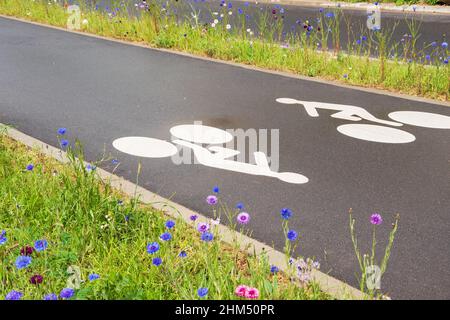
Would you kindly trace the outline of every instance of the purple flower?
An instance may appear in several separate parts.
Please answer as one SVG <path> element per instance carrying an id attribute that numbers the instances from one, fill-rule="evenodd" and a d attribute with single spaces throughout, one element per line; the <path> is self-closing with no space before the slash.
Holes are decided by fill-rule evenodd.
<path id="1" fill-rule="evenodd" d="M 249 214 L 245 212 L 242 212 L 237 215 L 237 219 L 238 223 L 243 224 L 247 224 L 250 220 L 250 216 Z"/>
<path id="2" fill-rule="evenodd" d="M 348 74 L 344 74 L 343 77 L 343 78 L 347 79 L 348 78 Z"/>
<path id="3" fill-rule="evenodd" d="M 166 232 L 167 233 L 163 233 L 160 237 L 160 239 L 164 241 L 167 241 L 171 240 L 172 237 L 170 233 Z"/>
<path id="4" fill-rule="evenodd" d="M 23 293 L 18 291 L 12 290 L 5 296 L 5 300 L 20 300 L 22 298 L 23 294 Z"/>
<path id="5" fill-rule="evenodd" d="M 198 222 L 197 229 L 199 232 L 203 233 L 208 231 L 210 227 L 209 224 L 205 223 L 201 223 L 203 222 L 199 223 Z"/>
<path id="6" fill-rule="evenodd" d="M 205 242 L 209 242 L 213 240 L 214 237 L 212 233 L 206 232 L 205 232 L 201 234 L 201 240 Z"/>
<path id="7" fill-rule="evenodd" d="M 98 279 L 101 277 L 97 274 L 93 273 L 94 274 L 89 274 L 88 279 L 90 280 L 88 281 L 93 281 Z"/>
<path id="8" fill-rule="evenodd" d="M 34 169 L 34 165 L 33 164 L 29 164 L 26 166 L 26 170 L 28 171 L 32 171 Z"/>
<path id="9" fill-rule="evenodd" d="M 37 240 L 35 243 L 34 247 L 36 251 L 40 252 L 46 250 L 46 249 L 48 246 L 48 242 L 45 240 Z"/>
<path id="10" fill-rule="evenodd" d="M 0 233 L 0 245 L 2 245 L 6 243 L 7 242 L 6 231 L 4 230 L 3 229 Z"/>
<path id="11" fill-rule="evenodd" d="M 31 256 L 34 251 L 35 251 L 33 247 L 29 246 L 24 246 L 26 247 L 22 247 L 20 251 L 20 254 L 24 256 L 24 255 L 27 256 Z"/>
<path id="12" fill-rule="evenodd" d="M 58 298 L 56 294 L 52 293 L 45 295 L 43 299 L 44 300 L 58 300 Z"/>
<path id="13" fill-rule="evenodd" d="M 278 272 L 279 272 L 279 268 L 277 266 L 273 265 L 271 265 L 270 270 L 271 273 L 274 274 Z"/>
<path id="14" fill-rule="evenodd" d="M 199 288 L 197 291 L 198 296 L 201 298 L 205 297 L 208 293 L 208 288 Z"/>
<path id="15" fill-rule="evenodd" d="M 213 205 L 217 204 L 218 200 L 218 198 L 217 197 L 213 195 L 209 195 L 206 199 L 206 201 L 209 205 Z"/>
<path id="16" fill-rule="evenodd" d="M 167 221 L 165 225 L 167 227 L 165 228 L 171 229 L 175 226 L 175 222 L 171 220 L 170 220 L 168 221 Z"/>
<path id="17" fill-rule="evenodd" d="M 442 45 L 442 48 L 446 49 L 448 47 L 448 43 L 446 42 L 442 42 L 441 47 Z"/>
<path id="18" fill-rule="evenodd" d="M 155 257 L 152 261 L 152 264 L 155 266 L 160 266 L 162 263 L 162 259 L 158 257 L 156 259 Z"/>
<path id="19" fill-rule="evenodd" d="M 288 240 L 293 241 L 295 241 L 296 240 L 298 236 L 297 232 L 293 230 L 290 230 L 287 232 L 287 236 Z"/>
<path id="20" fill-rule="evenodd" d="M 285 220 L 289 220 L 292 215 L 292 211 L 288 208 L 284 208 L 280 210 L 281 217 Z"/>
<path id="21" fill-rule="evenodd" d="M 380 225 L 383 221 L 383 220 L 380 214 L 376 213 L 374 213 L 373 215 L 372 213 L 370 220 L 371 224 L 376 225 Z"/>
<path id="22" fill-rule="evenodd" d="M 63 127 L 62 127 L 58 129 L 57 132 L 59 135 L 64 135 L 66 133 L 67 129 Z"/>
<path id="23" fill-rule="evenodd" d="M 69 298 L 73 297 L 74 293 L 75 293 L 74 289 L 70 288 L 66 288 L 62 289 L 60 293 L 60 297 L 64 299 L 71 299 Z"/>
<path id="24" fill-rule="evenodd" d="M 188 254 L 184 251 L 181 251 L 178 256 L 178 257 L 185 258 L 187 255 Z"/>
<path id="25" fill-rule="evenodd" d="M 43 276 L 39 274 L 35 274 L 37 275 L 33 275 L 30 279 L 30 283 L 35 284 L 33 285 L 41 284 L 43 281 Z"/>
<path id="26" fill-rule="evenodd" d="M 15 262 L 15 265 L 17 269 L 22 269 L 27 267 L 31 264 L 32 260 L 32 258 L 28 256 L 22 256 L 22 255 L 18 257 Z"/>
<path id="27" fill-rule="evenodd" d="M 111 162 L 114 166 L 115 165 L 119 164 L 119 161 L 116 159 L 112 159 Z"/>
<path id="28" fill-rule="evenodd" d="M 152 254 L 153 254 L 159 250 L 160 248 L 159 244 L 156 242 L 154 242 L 147 245 L 147 253 Z"/>
<path id="29" fill-rule="evenodd" d="M 196 221 L 198 217 L 197 215 L 191 215 L 190 218 L 191 221 Z"/>

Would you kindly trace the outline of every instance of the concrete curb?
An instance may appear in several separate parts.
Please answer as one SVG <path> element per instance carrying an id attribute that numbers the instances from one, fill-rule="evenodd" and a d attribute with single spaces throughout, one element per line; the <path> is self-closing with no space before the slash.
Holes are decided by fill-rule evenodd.
<path id="1" fill-rule="evenodd" d="M 194 214 L 199 215 L 199 221 L 208 222 L 211 220 L 203 215 L 193 211 L 183 206 L 149 191 L 125 179 L 100 168 L 97 168 L 96 171 L 100 179 L 111 184 L 111 186 L 131 197 L 138 196 L 142 202 L 162 211 L 167 215 L 173 218 L 180 218 L 188 224 L 190 224 L 190 216 Z M 217 230 L 222 241 L 231 244 L 235 238 L 240 245 L 240 249 L 250 255 L 265 253 L 267 256 L 270 264 L 276 265 L 285 272 L 288 268 L 284 253 L 280 252 L 265 244 L 239 233 L 235 233 L 225 225 L 219 224 Z M 313 279 L 317 282 L 322 290 L 337 299 L 355 299 L 359 300 L 364 299 L 364 294 L 359 290 L 318 270 L 314 270 L 312 274 Z M 68 163 L 69 159 L 66 152 L 25 134 L 17 130 L 6 126 L 0 123 L 0 128 L 5 126 L 9 137 L 21 143 L 63 163 Z"/>
<path id="2" fill-rule="evenodd" d="M 450 101 L 442 101 L 418 96 L 414 96 L 381 89 L 364 87 L 341 83 L 342 82 L 309 77 L 287 72 L 266 69 L 246 64 L 212 58 L 196 55 L 180 51 L 151 47 L 150 45 L 105 37 L 90 33 L 79 31 L 69 30 L 65 28 L 50 25 L 6 15 L 0 14 L 0 18 L 3 18 L 30 24 L 38 26 L 76 34 L 98 39 L 147 49 L 187 57 L 194 59 L 218 63 L 241 68 L 280 76 L 309 81 L 322 84 L 332 85 L 338 87 L 344 88 L 393 97 L 415 101 L 443 106 L 450 107 Z"/>

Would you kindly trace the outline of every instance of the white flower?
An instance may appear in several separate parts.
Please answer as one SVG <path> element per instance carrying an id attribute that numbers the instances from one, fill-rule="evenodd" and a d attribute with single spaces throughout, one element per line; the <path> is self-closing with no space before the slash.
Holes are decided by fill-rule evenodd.
<path id="1" fill-rule="evenodd" d="M 224 17 L 224 14 L 220 14 L 220 17 Z"/>
<path id="2" fill-rule="evenodd" d="M 216 225 L 220 224 L 220 218 L 218 218 L 214 220 L 212 218 L 210 221 L 211 226 L 212 225 Z"/>
<path id="3" fill-rule="evenodd" d="M 83 23 L 81 24 L 86 26 L 88 24 L 88 20 L 86 19 L 85 19 L 81 22 Z"/>
<path id="4" fill-rule="evenodd" d="M 227 24 L 226 27 L 227 30 L 231 29 L 231 25 L 229 24 Z"/>
<path id="5" fill-rule="evenodd" d="M 246 30 L 249 34 L 251 31 L 251 29 L 249 28 Z"/>
<path id="6" fill-rule="evenodd" d="M 231 15 L 232 15 L 232 11 L 229 11 L 228 14 Z"/>
<path id="7" fill-rule="evenodd" d="M 217 20 L 216 18 L 213 22 L 215 23 L 213 24 L 218 24 L 219 22 L 218 18 Z"/>
<path id="8" fill-rule="evenodd" d="M 214 13 L 212 14 L 217 16 L 218 14 L 218 12 L 212 12 Z"/>
<path id="9" fill-rule="evenodd" d="M 215 23 L 211 23 L 211 27 L 214 28 L 215 28 L 216 24 Z"/>

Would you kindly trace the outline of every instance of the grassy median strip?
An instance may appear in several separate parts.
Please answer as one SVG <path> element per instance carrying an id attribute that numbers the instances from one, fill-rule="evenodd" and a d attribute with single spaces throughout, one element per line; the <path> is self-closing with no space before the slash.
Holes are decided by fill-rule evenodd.
<path id="1" fill-rule="evenodd" d="M 0 283 L 0 297 L 8 299 L 220 299 L 330 299 L 314 282 L 306 280 L 308 270 L 293 270 L 292 276 L 279 272 L 276 266 L 269 265 L 265 256 L 248 256 L 238 249 L 238 244 L 224 244 L 216 233 L 214 222 L 199 225 L 192 216 L 192 226 L 180 220 L 170 219 L 161 212 L 141 203 L 136 199 L 128 198 L 97 177 L 95 165 L 85 165 L 81 160 L 82 155 L 67 145 L 70 164 L 62 164 L 20 144 L 4 134 L 0 134 Z M 218 212 L 221 201 L 211 208 Z M 235 222 L 238 211 L 233 210 L 232 217 Z M 62 146 L 67 142 L 61 138 Z"/>
<path id="2" fill-rule="evenodd" d="M 308 21 L 300 21 L 291 27 L 292 32 L 282 32 L 285 9 L 278 5 L 255 16 L 246 15 L 247 7 L 255 4 L 233 4 L 223 2 L 211 4 L 209 14 L 212 20 L 206 23 L 200 22 L 200 14 L 193 5 L 190 15 L 180 9 L 181 1 L 170 0 L 162 2 L 149 1 L 128 5 L 121 1 L 113 1 L 109 7 L 100 7 L 94 0 L 90 6 L 80 3 L 81 13 L 79 24 L 82 31 L 108 37 L 143 43 L 154 47 L 171 49 L 224 60 L 228 60 L 273 70 L 285 71 L 308 76 L 338 81 L 349 84 L 383 89 L 442 100 L 448 100 L 450 88 L 450 76 L 448 43 L 444 41 L 426 44 L 423 49 L 417 50 L 420 34 L 420 24 L 409 22 L 410 33 L 390 47 L 392 30 L 369 30 L 365 27 L 357 28 L 348 24 L 341 9 L 318 9 L 317 16 Z M 75 12 L 68 13 L 68 3 L 52 2 L 37 0 L 0 0 L 0 13 L 61 27 L 67 27 L 69 15 Z M 349 48 L 343 53 L 340 43 L 341 28 L 347 28 Z M 250 29 L 250 19 L 259 27 L 255 30 Z M 334 50 L 328 49 L 331 44 Z"/>

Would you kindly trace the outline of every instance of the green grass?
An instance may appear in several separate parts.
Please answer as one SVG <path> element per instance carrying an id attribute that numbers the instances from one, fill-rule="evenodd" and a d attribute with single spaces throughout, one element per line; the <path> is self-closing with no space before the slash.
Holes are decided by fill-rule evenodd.
<path id="1" fill-rule="evenodd" d="M 238 243 L 228 245 L 222 242 L 217 234 L 212 242 L 203 242 L 194 227 L 178 219 L 174 228 L 169 230 L 164 225 L 169 218 L 163 213 L 115 191 L 109 184 L 98 179 L 95 170 L 87 170 L 83 163 L 75 158 L 70 148 L 71 163 L 64 165 L 0 134 L 0 231 L 5 230 L 6 242 L 0 241 L 0 297 L 4 298 L 11 290 L 22 292 L 24 299 L 42 299 L 46 294 L 59 292 L 68 286 L 67 282 L 72 276 L 68 270 L 70 266 L 80 267 L 82 282 L 73 299 L 197 299 L 197 288 L 205 287 L 210 289 L 206 299 L 235 299 L 234 289 L 241 284 L 259 288 L 261 299 L 330 299 L 314 282 L 301 285 L 287 280 L 287 276 L 281 273 L 271 274 L 269 265 L 265 256 L 248 256 L 238 249 Z M 32 253 L 32 263 L 25 269 L 16 269 L 15 262 L 22 248 L 33 245 L 38 238 L 48 240 L 48 249 Z M 159 242 L 160 250 L 152 255 L 146 252 L 147 243 Z M 43 282 L 38 285 L 30 283 L 30 277 L 36 274 L 43 275 Z M 159 239 L 160 235 L 168 230 L 172 235 L 172 240 L 165 242 Z M 152 265 L 153 257 L 162 257 L 162 263 L 159 267 Z M 100 279 L 90 282 L 87 276 L 92 273 L 100 274 Z M 182 250 L 188 253 L 184 259 L 177 256 Z M 30 171 L 25 168 L 31 163 L 35 167 Z M 280 237 L 282 228 L 280 222 Z"/>
<path id="2" fill-rule="evenodd" d="M 425 60 L 426 52 L 415 50 L 420 34 L 414 31 L 417 25 L 411 26 L 414 37 L 389 48 L 384 45 L 389 39 L 391 30 L 373 31 L 362 28 L 358 33 L 354 26 L 347 25 L 345 17 L 339 25 L 339 19 L 327 19 L 324 12 L 317 15 L 321 18 L 321 29 L 316 25 L 309 36 L 304 32 L 296 36 L 289 34 L 285 36 L 281 35 L 282 18 L 274 20 L 271 12 L 263 12 L 257 18 L 260 32 L 258 36 L 246 31 L 247 27 L 244 15 L 240 15 L 240 28 L 226 29 L 229 10 L 225 8 L 216 10 L 224 14 L 223 21 L 214 26 L 197 24 L 196 19 L 177 16 L 172 9 L 180 4 L 170 0 L 165 10 L 153 2 L 148 12 L 142 12 L 139 18 L 129 14 L 121 9 L 111 17 L 108 12 L 82 6 L 82 19 L 86 19 L 87 23 L 81 27 L 82 31 L 108 37 L 143 43 L 153 47 L 172 49 L 209 57 L 252 65 L 268 69 L 284 71 L 306 76 L 322 78 L 360 86 L 371 87 L 448 101 L 450 89 L 450 67 L 442 62 L 444 58 L 450 56 L 447 48 L 425 46 L 433 60 Z M 0 0 L 0 13 L 27 19 L 61 27 L 66 27 L 68 15 L 62 6 L 45 1 L 9 0 Z M 347 28 L 350 36 L 351 49 L 345 53 L 341 50 L 337 35 L 341 28 Z M 321 43 L 323 48 L 328 43 L 333 43 L 334 51 L 319 50 L 316 43 Z M 375 48 L 378 59 L 372 59 L 368 53 Z M 361 46 L 356 42 L 363 36 L 367 38 Z M 343 15 L 341 11 L 337 10 L 335 15 Z M 234 9 L 232 14 L 237 15 Z"/>

